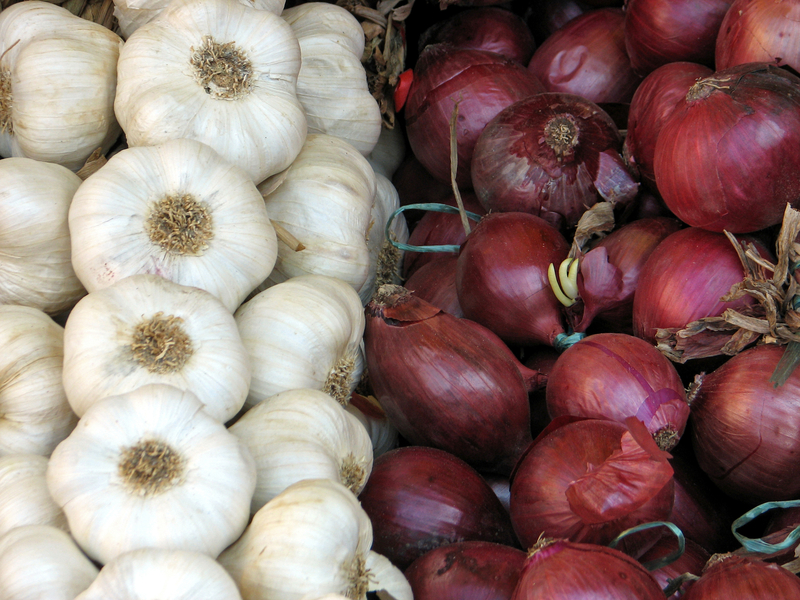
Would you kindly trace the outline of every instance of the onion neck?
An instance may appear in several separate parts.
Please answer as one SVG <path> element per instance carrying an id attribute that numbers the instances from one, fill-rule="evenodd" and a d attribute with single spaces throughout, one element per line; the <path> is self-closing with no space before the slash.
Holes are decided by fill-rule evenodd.
<path id="1" fill-rule="evenodd" d="M 548 120 L 544 127 L 544 139 L 549 148 L 554 152 L 559 162 L 566 158 L 571 157 L 574 153 L 574 148 L 579 144 L 579 129 L 574 117 L 569 114 L 560 114 Z"/>

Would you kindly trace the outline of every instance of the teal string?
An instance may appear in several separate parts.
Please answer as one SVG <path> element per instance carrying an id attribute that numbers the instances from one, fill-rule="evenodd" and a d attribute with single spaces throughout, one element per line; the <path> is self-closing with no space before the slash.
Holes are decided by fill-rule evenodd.
<path id="1" fill-rule="evenodd" d="M 410 204 L 400 207 L 392 213 L 387 221 L 385 228 L 385 236 L 389 243 L 399 249 L 404 251 L 423 252 L 459 252 L 460 245 L 443 245 L 417 246 L 405 244 L 394 240 L 390 234 L 391 226 L 396 216 L 405 211 L 414 209 L 453 214 L 460 214 L 458 207 L 437 203 L 420 203 L 418 204 Z M 465 211 L 466 216 L 473 221 L 480 221 L 482 216 L 469 211 Z"/>
<path id="2" fill-rule="evenodd" d="M 634 533 L 658 527 L 666 527 L 678 538 L 678 549 L 664 557 L 643 563 L 642 564 L 648 571 L 652 571 L 661 568 L 670 564 L 682 556 L 685 550 L 685 538 L 679 527 L 672 523 L 664 521 L 655 521 L 646 523 L 627 529 L 621 533 L 609 543 L 609 547 L 614 548 L 626 537 Z"/>
<path id="3" fill-rule="evenodd" d="M 796 528 L 786 537 L 784 541 L 776 544 L 768 543 L 759 538 L 752 539 L 744 536 L 738 532 L 740 528 L 766 512 L 775 508 L 792 508 L 800 506 L 800 500 L 789 500 L 787 501 L 779 501 L 767 502 L 755 507 L 734 521 L 731 527 L 733 534 L 745 549 L 749 551 L 767 554 L 784 551 L 795 547 L 800 539 L 800 525 Z"/>
<path id="4" fill-rule="evenodd" d="M 553 345 L 556 350 L 561 353 L 587 336 L 585 332 L 573 332 L 571 333 L 560 333 L 555 337 Z"/>

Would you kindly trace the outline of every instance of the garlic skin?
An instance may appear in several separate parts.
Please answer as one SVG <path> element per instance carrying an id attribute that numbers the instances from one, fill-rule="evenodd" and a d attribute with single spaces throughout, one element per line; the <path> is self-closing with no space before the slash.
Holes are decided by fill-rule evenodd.
<path id="1" fill-rule="evenodd" d="M 248 522 L 250 502 L 256 482 L 255 464 L 245 446 L 218 421 L 205 412 L 195 395 L 164 384 L 150 384 L 129 393 L 107 398 L 89 408 L 71 435 L 58 446 L 51 456 L 46 475 L 48 487 L 54 500 L 65 512 L 72 535 L 87 555 L 103 565 L 125 552 L 146 547 L 196 551 L 215 557 L 241 534 Z"/>
<path id="2" fill-rule="evenodd" d="M 277 255 L 277 239 L 260 193 L 243 170 L 223 158 L 209 146 L 182 138 L 154 146 L 123 149 L 81 184 L 74 196 L 69 214 L 73 266 L 89 293 L 104 288 L 125 277 L 141 273 L 155 274 L 184 285 L 199 287 L 216 295 L 232 313 L 247 296 L 272 271 Z"/>
<path id="3" fill-rule="evenodd" d="M 55 504 L 48 490 L 45 477 L 48 461 L 47 457 L 31 454 L 14 454 L 0 457 L 0 537 L 15 527 L 30 525 L 45 525 L 68 531 L 66 517 L 60 507 Z"/>
<path id="4" fill-rule="evenodd" d="M 371 440 L 373 453 L 373 460 L 384 453 L 397 447 L 399 442 L 399 433 L 388 418 L 376 399 L 372 396 L 367 397 L 354 394 L 350 402 L 344 407 L 346 411 L 358 419 L 366 430 Z"/>
<path id="5" fill-rule="evenodd" d="M 329 593 L 340 594 L 353 600 L 364 600 L 368 591 L 378 591 L 378 596 L 385 599 L 412 600 L 411 588 L 403 574 L 386 559 L 370 550 L 372 542 L 372 524 L 355 496 L 340 483 L 327 479 L 307 479 L 293 484 L 259 510 L 241 537 L 221 554 L 218 560 L 234 578 L 245 600 L 299 600 L 304 597 L 319 597 Z"/>
<path id="6" fill-rule="evenodd" d="M 62 165 L 74 171 L 79 170 L 93 151 L 100 146 L 106 152 L 122 133 L 114 114 L 117 75 L 116 66 L 123 40 L 116 34 L 96 23 L 77 17 L 61 6 L 38 0 L 32 0 L 11 5 L 0 13 L 0 139 L 0 156 L 21 156 Z"/>
<path id="7" fill-rule="evenodd" d="M 158 383 L 193 392 L 203 404 L 205 411 L 218 421 L 225 422 L 237 414 L 245 402 L 251 379 L 250 360 L 233 316 L 219 300 L 204 290 L 180 285 L 155 275 L 134 275 L 87 295 L 71 311 L 64 328 L 63 382 L 68 401 L 79 418 L 92 406 L 106 397 L 130 392 L 144 385 Z"/>
<path id="8" fill-rule="evenodd" d="M 77 596 L 74 600 L 198 600 L 242 600 L 234 580 L 217 561 L 202 553 L 188 551 L 153 548 L 144 548 L 121 554 L 103 567 L 96 578 L 86 590 Z"/>
<path id="9" fill-rule="evenodd" d="M 128 39 L 120 53 L 115 111 L 130 146 L 152 146 L 171 139 L 186 138 L 206 143 L 229 161 L 243 168 L 256 183 L 288 167 L 300 151 L 307 133 L 306 115 L 296 96 L 297 76 L 300 69 L 300 47 L 294 34 L 284 20 L 271 12 L 246 6 L 236 0 L 175 0 L 155 19 L 137 29 Z M 215 70 L 222 68 L 229 72 L 224 77 Z"/>
<path id="10" fill-rule="evenodd" d="M 31 600 L 36 599 L 59 600 L 72 600 L 92 583 L 98 573 L 97 567 L 82 553 L 69 534 L 60 529 L 44 525 L 26 525 L 10 530 L 0 538 L 0 589 L 3 600 Z"/>
<path id="11" fill-rule="evenodd" d="M 0 159 L 0 304 L 15 304 L 33 307 L 52 315 L 70 309 L 86 292 L 72 267 L 68 217 L 69 207 L 75 192 L 81 184 L 81 178 L 64 166 L 21 157 Z"/>
<path id="12" fill-rule="evenodd" d="M 79 420 L 69 405 L 62 385 L 63 329 L 42 311 L 31 307 L 12 305 L 0 305 L 0 412 L 0 456 L 28 453 L 49 456 L 58 443 L 68 436 Z"/>
<path id="13" fill-rule="evenodd" d="M 292 484 L 304 479 L 330 479 L 344 485 L 356 495 L 361 492 L 371 472 L 373 459 L 371 439 L 363 425 L 328 394 L 313 389 L 297 389 L 279 393 L 264 400 L 246 412 L 229 430 L 246 444 L 257 465 L 257 483 L 250 510 L 254 514 L 265 504 Z"/>
<path id="14" fill-rule="evenodd" d="M 292 28 L 299 42 L 302 60 L 297 82 L 297 95 L 306 112 L 309 132 L 331 135 L 346 141 L 366 156 L 375 148 L 381 132 L 382 120 L 379 105 L 369 90 L 366 73 L 361 61 L 365 45 L 364 30 L 355 16 L 341 6 L 323 2 L 307 2 L 283 11 L 281 16 Z"/>
<path id="15" fill-rule="evenodd" d="M 364 358 L 361 345 L 365 324 L 365 318 L 360 299 L 353 289 L 340 279 L 319 275 L 306 275 L 293 278 L 259 293 L 240 307 L 234 315 L 243 342 L 251 359 L 252 377 L 249 393 L 244 406 L 248 409 L 269 397 L 287 390 L 303 388 L 322 390 L 344 405 L 358 383 L 364 369 Z"/>
<path id="16" fill-rule="evenodd" d="M 394 174 L 403 162 L 406 156 L 406 139 L 403 127 L 400 122 L 396 122 L 394 128 L 383 127 L 376 145 L 367 157 L 376 174 L 380 174 L 391 180 Z"/>

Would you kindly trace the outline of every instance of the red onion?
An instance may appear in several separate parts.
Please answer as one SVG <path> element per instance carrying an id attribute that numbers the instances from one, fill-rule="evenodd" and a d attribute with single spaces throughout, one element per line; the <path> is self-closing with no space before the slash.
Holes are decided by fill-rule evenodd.
<path id="1" fill-rule="evenodd" d="M 575 543 L 563 540 L 545 540 L 535 545 L 526 562 L 512 600 L 664 600 L 664 594 L 655 579 L 643 566 L 619 550 L 591 544 Z"/>
<path id="2" fill-rule="evenodd" d="M 419 298 L 456 317 L 460 318 L 464 316 L 463 311 L 459 303 L 456 288 L 456 276 L 457 256 L 441 256 L 417 268 L 410 277 L 404 282 L 404 287 L 415 294 Z"/>
<path id="3" fill-rule="evenodd" d="M 528 96 L 546 91 L 538 79 L 519 64 L 492 52 L 455 48 L 447 44 L 432 44 L 423 50 L 415 67 L 414 78 L 404 110 L 407 136 L 412 152 L 435 179 L 446 183 L 450 183 L 450 122 L 457 103 L 458 119 L 456 129 L 458 156 L 457 184 L 461 187 L 471 187 L 470 163 L 475 142 L 486 124 L 505 107 Z"/>
<path id="4" fill-rule="evenodd" d="M 526 349 L 523 364 L 527 367 L 536 371 L 544 381 L 542 388 L 533 392 L 529 396 L 531 408 L 531 428 L 534 435 L 538 435 L 551 421 L 546 404 L 546 385 L 555 364 L 561 353 L 551 346 L 538 346 Z"/>
<path id="5" fill-rule="evenodd" d="M 753 62 L 770 62 L 781 66 L 787 65 L 800 72 L 800 3 L 796 0 L 735 0 L 726 14 L 716 39 L 715 56 L 717 70 L 726 69 L 736 65 Z"/>
<path id="6" fill-rule="evenodd" d="M 427 552 L 444 545 L 470 540 L 486 541 L 512 546 L 516 543 L 507 513 L 490 487 L 475 470 L 461 460 L 445 451 L 432 448 L 409 446 L 391 450 L 376 459 L 368 481 L 359 497 L 362 507 L 370 518 L 373 528 L 373 550 L 385 556 L 402 571 Z"/>
<path id="7" fill-rule="evenodd" d="M 517 361 L 510 355 L 510 350 L 496 338 L 414 296 L 404 287 L 385 285 L 380 288 L 366 309 L 365 350 L 369 379 L 376 396 L 392 423 L 404 438 L 413 444 L 440 448 L 483 470 L 507 474 L 531 439 L 527 386 Z"/>
<path id="8" fill-rule="evenodd" d="M 781 222 L 787 203 L 795 203 L 800 196 L 800 155 L 796 150 L 800 145 L 800 79 L 783 69 L 763 63 L 749 63 L 720 71 L 696 83 L 679 103 L 664 124 L 656 142 L 654 157 L 656 184 L 667 206 L 679 219 L 692 226 L 733 233 L 754 232 Z"/>
<path id="9" fill-rule="evenodd" d="M 433 178 L 413 154 L 409 153 L 392 176 L 392 182 L 398 193 L 401 207 L 410 204 L 439 202 L 453 194 L 452 187 L 449 183 L 443 183 Z M 403 213 L 409 228 L 412 233 L 418 221 L 427 213 L 420 210 L 408 210 Z"/>
<path id="10" fill-rule="evenodd" d="M 709 553 L 699 545 L 689 539 L 684 540 L 685 547 L 684 552 L 673 562 L 663 567 L 655 569 L 650 572 L 662 589 L 666 588 L 672 580 L 677 578 L 686 573 L 699 576 L 710 557 Z M 644 563 L 670 555 L 678 550 L 678 539 L 672 535 L 664 535 L 649 550 L 639 557 L 639 561 Z M 673 594 L 668 596 L 668 600 L 676 600 L 683 596 L 682 592 L 683 586 Z"/>
<path id="11" fill-rule="evenodd" d="M 714 54 L 716 38 L 724 17 L 733 0 L 625 0 L 625 46 L 634 71 L 643 76 L 663 65 L 680 61 L 692 62 L 710 66 L 714 66 Z"/>
<path id="12" fill-rule="evenodd" d="M 536 2 L 525 2 L 525 8 L 524 17 L 534 35 L 534 39 L 540 43 L 571 20 L 592 8 L 586 3 L 579 0 L 540 0 Z"/>
<path id="13" fill-rule="evenodd" d="M 420 49 L 431 44 L 445 42 L 456 47 L 494 52 L 508 59 L 513 60 L 523 65 L 527 65 L 535 48 L 533 35 L 523 19 L 511 11 L 497 7 L 486 7 L 470 9 L 457 13 L 433 25 L 423 32 L 419 41 Z"/>
<path id="14" fill-rule="evenodd" d="M 654 163 L 655 144 L 664 121 L 674 110 L 679 100 L 683 98 L 698 79 L 712 75 L 713 71 L 707 67 L 693 62 L 674 62 L 658 68 L 646 76 L 634 94 L 631 104 L 623 150 L 627 161 L 636 166 L 642 181 L 652 190 L 656 190 Z"/>
<path id="15" fill-rule="evenodd" d="M 629 102 L 641 80 L 640 76 L 634 73 L 625 49 L 624 30 L 625 16 L 621 8 L 602 8 L 589 11 L 571 20 L 539 45 L 528 65 L 528 70 L 540 80 L 547 91 L 576 94 L 596 103 L 611 102 Z"/>
<path id="16" fill-rule="evenodd" d="M 542 93 L 515 103 L 503 110 L 489 122 L 479 137 L 474 149 L 471 168 L 473 186 L 480 203 L 489 211 L 509 212 L 514 211 L 527 212 L 543 218 L 558 228 L 575 226 L 583 213 L 603 198 L 623 206 L 631 202 L 638 193 L 638 185 L 625 165 L 621 155 L 622 141 L 618 130 L 610 116 L 594 103 L 572 94 Z"/>
<path id="17" fill-rule="evenodd" d="M 638 524 L 667 519 L 672 509 L 674 492 L 671 467 L 667 459 L 669 455 L 659 449 L 642 424 L 634 419 L 628 420 L 628 425 L 612 421 L 592 419 L 563 423 L 564 417 L 554 421 L 539 436 L 520 459 L 513 474 L 511 488 L 511 518 L 517 536 L 524 547 L 531 547 L 541 535 L 567 538 L 572 541 L 599 544 L 606 544 L 623 531 Z"/>
<path id="18" fill-rule="evenodd" d="M 778 565 L 732 555 L 722 555 L 711 559 L 699 580 L 692 583 L 682 600 L 729 600 L 734 599 L 773 600 L 800 600 L 800 578 Z"/>
<path id="19" fill-rule="evenodd" d="M 564 351 L 556 362 L 548 378 L 546 389 L 547 407 L 552 418 L 567 415 L 622 421 L 629 417 L 635 417 L 643 422 L 661 448 L 668 451 L 676 445 L 684 431 L 689 411 L 682 381 L 672 363 L 652 345 L 639 338 L 619 333 L 601 333 L 586 337 Z"/>
<path id="20" fill-rule="evenodd" d="M 546 344 L 552 346 L 557 343 L 558 336 L 565 333 L 561 305 L 549 285 L 547 270 L 550 263 L 559 264 L 567 257 L 569 245 L 561 233 L 541 218 L 525 213 L 490 213 L 476 225 L 462 246 L 457 265 L 456 284 L 459 302 L 466 317 L 490 329 L 507 343 L 526 345 Z"/>
<path id="21" fill-rule="evenodd" d="M 800 479 L 796 476 L 800 465 L 800 413 L 797 400 L 800 395 L 800 371 L 796 371 L 777 389 L 769 379 L 784 351 L 784 346 L 763 345 L 751 348 L 731 358 L 718 368 L 704 377 L 692 405 L 692 432 L 693 446 L 699 465 L 717 486 L 732 497 L 754 504 L 770 501 L 794 499 L 800 495 Z"/>
<path id="22" fill-rule="evenodd" d="M 404 572 L 413 592 L 414 600 L 509 600 L 518 581 L 527 554 L 519 549 L 495 543 L 479 541 L 466 541 L 451 544 L 433 549 L 414 561 Z"/>

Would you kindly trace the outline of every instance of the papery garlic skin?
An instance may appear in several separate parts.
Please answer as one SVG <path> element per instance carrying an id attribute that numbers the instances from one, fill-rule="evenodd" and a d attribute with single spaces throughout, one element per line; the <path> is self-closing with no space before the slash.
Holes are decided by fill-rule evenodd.
<path id="1" fill-rule="evenodd" d="M 29 454 L 14 454 L 0 457 L 0 537 L 15 527 L 30 525 L 45 525 L 68 531 L 66 517 L 60 507 L 56 505 L 48 490 L 45 477 L 48 461 L 45 456 Z"/>
<path id="2" fill-rule="evenodd" d="M 367 157 L 368 160 L 376 173 L 382 175 L 391 181 L 395 173 L 403 162 L 406 156 L 406 139 L 403 127 L 398 121 L 393 128 L 383 127 L 376 145 Z"/>
<path id="3" fill-rule="evenodd" d="M 96 578 L 86 590 L 77 596 L 74 600 L 199 600 L 241 600 L 241 596 L 233 579 L 217 561 L 202 553 L 179 550 L 168 550 L 156 548 L 144 548 L 123 553 L 102 567 Z"/>
<path id="4" fill-rule="evenodd" d="M 252 377 L 250 389 L 245 405 L 248 409 L 264 399 L 287 390 L 303 388 L 322 390 L 344 405 L 359 381 L 364 369 L 364 359 L 361 349 L 365 318 L 360 299 L 352 288 L 340 279 L 318 275 L 307 275 L 293 278 L 259 293 L 240 307 L 234 315 L 241 337 L 251 359 Z"/>
<path id="5" fill-rule="evenodd" d="M 68 217 L 69 207 L 75 192 L 81 184 L 81 178 L 64 166 L 21 157 L 0 159 L 0 304 L 14 304 L 30 306 L 52 315 L 70 309 L 86 292 L 72 267 Z"/>
<path id="6" fill-rule="evenodd" d="M 128 39 L 120 54 L 115 111 L 130 146 L 148 146 L 179 138 L 193 139 L 208 144 L 229 161 L 243 168 L 256 183 L 288 167 L 300 151 L 307 133 L 306 115 L 296 96 L 297 75 L 300 68 L 300 50 L 296 37 L 286 22 L 271 12 L 248 7 L 235 0 L 174 0 L 157 18 L 136 30 Z M 216 77 L 210 67 L 224 61 L 234 77 Z"/>
<path id="7" fill-rule="evenodd" d="M 12 305 L 0 305 L 0 412 L 0 456 L 12 454 L 27 453 L 49 456 L 58 443 L 68 436 L 79 420 L 69 405 L 62 385 L 63 329 L 41 310 L 29 307 Z"/>
<path id="8" fill-rule="evenodd" d="M 33 0 L 11 5 L 0 13 L 0 127 L 0 156 L 21 156 L 62 165 L 74 171 L 79 169 L 93 151 L 99 147 L 107 151 L 120 135 L 121 131 L 114 114 L 117 74 L 116 70 L 122 39 L 108 28 L 74 15 L 64 8 L 48 2 Z"/>
<path id="9" fill-rule="evenodd" d="M 264 400 L 249 410 L 228 429 L 246 444 L 257 465 L 257 479 L 256 488 L 251 504 L 251 513 L 257 512 L 261 507 L 288 487 L 299 480 L 328 478 L 344 485 L 356 495 L 361 492 L 371 471 L 373 462 L 372 443 L 366 430 L 359 420 L 349 413 L 327 393 L 311 389 L 297 389 L 279 393 Z"/>
<path id="10" fill-rule="evenodd" d="M 72 535 L 86 554 L 103 565 L 126 551 L 147 547 L 196 551 L 215 557 L 241 534 L 248 522 L 250 502 L 256 482 L 255 465 L 245 446 L 218 421 L 204 411 L 198 399 L 191 393 L 164 384 L 150 384 L 129 393 L 107 398 L 89 408 L 71 435 L 60 444 L 52 454 L 46 476 L 49 490 L 55 501 L 65 512 Z"/>
<path id="11" fill-rule="evenodd" d="M 219 560 L 236 581 L 245 600 L 298 600 L 307 596 L 318 597 L 328 593 L 340 594 L 355 600 L 365 600 L 367 591 L 386 590 L 389 594 L 382 597 L 400 600 L 412 600 L 411 588 L 399 570 L 386 568 L 387 560 L 369 549 L 372 543 L 372 524 L 355 496 L 342 484 L 326 479 L 310 479 L 295 483 L 273 499 L 257 512 L 243 535 L 220 555 Z"/>
<path id="12" fill-rule="evenodd" d="M 99 170 L 82 183 L 74 195 L 69 214 L 73 265 L 78 276 L 89 292 L 104 288 L 125 277 L 141 273 L 155 274 L 184 285 L 199 287 L 215 295 L 233 312 L 246 297 L 272 271 L 277 255 L 277 240 L 260 193 L 245 172 L 222 157 L 210 147 L 196 141 L 181 139 L 149 147 L 128 148 L 117 153 Z"/>
<path id="13" fill-rule="evenodd" d="M 71 311 L 64 328 L 63 384 L 71 407 L 78 416 L 83 416 L 90 407 L 106 397 L 132 391 L 146 384 L 162 383 L 193 392 L 203 404 L 205 411 L 219 421 L 224 422 L 235 416 L 244 404 L 251 380 L 250 359 L 232 315 L 220 301 L 209 293 L 198 288 L 180 285 L 155 275 L 134 275 L 87 295 Z"/>
<path id="14" fill-rule="evenodd" d="M 306 111 L 309 132 L 331 135 L 347 141 L 366 157 L 377 144 L 382 128 L 382 119 L 379 105 L 369 90 L 366 73 L 361 60 L 364 51 L 365 39 L 363 28 L 354 15 L 339 5 L 321 2 L 307 2 L 283 11 L 281 16 L 292 28 L 300 44 L 302 60 L 297 82 L 298 98 Z"/>
<path id="15" fill-rule="evenodd" d="M 356 403 L 355 397 L 345 406 L 345 410 L 359 420 L 366 430 L 372 442 L 373 460 L 384 453 L 397 447 L 399 440 L 399 433 L 378 404 L 374 397 L 363 398 Z"/>
<path id="16" fill-rule="evenodd" d="M 27 525 L 12 529 L 0 537 L 0 595 L 4 600 L 31 600 L 36 599 L 59 600 L 72 600 L 92 583 L 98 573 L 98 569 L 81 551 L 69 534 L 58 528 L 42 525 Z"/>

